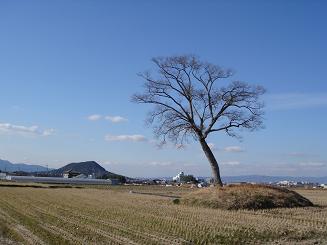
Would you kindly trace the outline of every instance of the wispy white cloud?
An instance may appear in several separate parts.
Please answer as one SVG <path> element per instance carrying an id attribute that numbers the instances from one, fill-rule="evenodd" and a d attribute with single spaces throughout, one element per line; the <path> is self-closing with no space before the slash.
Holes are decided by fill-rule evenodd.
<path id="1" fill-rule="evenodd" d="M 196 168 L 201 164 L 192 163 L 188 162 L 170 161 L 156 161 L 158 160 L 150 162 L 146 165 L 154 166 L 152 167 L 157 167 L 169 169 L 173 169 L 177 172 L 176 173 L 181 169 L 185 170 L 189 170 L 195 167 Z"/>
<path id="2" fill-rule="evenodd" d="M 136 134 L 137 135 L 111 135 L 109 134 L 105 136 L 105 140 L 108 141 L 125 141 L 138 142 L 147 141 L 146 137 L 145 136 Z"/>
<path id="3" fill-rule="evenodd" d="M 96 114 L 94 114 L 87 117 L 87 119 L 91 121 L 97 121 L 101 119 L 102 119 L 102 115 Z"/>
<path id="4" fill-rule="evenodd" d="M 121 116 L 113 116 L 107 115 L 109 116 L 105 116 L 98 114 L 93 114 L 91 115 L 86 118 L 90 121 L 98 121 L 104 119 L 109 121 L 113 123 L 119 123 L 128 121 L 127 119 Z"/>
<path id="5" fill-rule="evenodd" d="M 288 153 L 289 156 L 300 157 L 308 156 L 306 155 L 308 154 L 301 152 L 292 152 Z"/>
<path id="6" fill-rule="evenodd" d="M 302 162 L 298 164 L 303 167 L 311 167 L 316 168 L 327 167 L 327 163 L 325 162 Z"/>
<path id="7" fill-rule="evenodd" d="M 241 147 L 237 146 L 227 146 L 229 147 L 225 147 L 223 150 L 226 152 L 231 152 L 235 153 L 244 152 L 244 151 Z"/>
<path id="8" fill-rule="evenodd" d="M 270 162 L 272 163 L 264 162 L 249 163 L 243 162 L 241 164 L 242 168 L 236 168 L 232 166 L 228 166 L 221 163 L 221 165 L 224 165 L 222 169 L 226 175 L 249 175 L 249 174 L 273 176 L 326 176 L 327 166 L 327 161 L 322 160 L 320 161 L 304 161 L 299 163 L 281 162 Z"/>
<path id="9" fill-rule="evenodd" d="M 326 107 L 327 105 L 327 93 L 323 92 L 311 93 L 301 93 L 295 92 L 293 93 L 288 93 L 270 94 L 266 95 L 265 101 L 266 101 L 267 108 L 271 110 L 280 110 L 299 109 L 317 107 Z"/>
<path id="10" fill-rule="evenodd" d="M 126 118 L 119 116 L 106 116 L 105 119 L 113 123 L 117 123 L 126 122 L 127 120 Z"/>
<path id="11" fill-rule="evenodd" d="M 35 125 L 33 126 L 27 126 L 15 125 L 8 123 L 0 123 L 0 133 L 18 134 L 25 135 L 45 136 L 49 136 L 53 134 L 54 133 L 54 129 L 47 129 L 43 130 L 39 128 L 41 127 Z"/>
<path id="12" fill-rule="evenodd" d="M 169 166 L 174 165 L 174 163 L 169 161 L 162 161 L 164 162 L 160 161 L 153 161 L 149 163 L 149 165 L 154 166 Z"/>
<path id="13" fill-rule="evenodd" d="M 106 165 L 119 165 L 119 162 L 108 160 L 107 161 L 103 161 L 103 164 Z"/>
<path id="14" fill-rule="evenodd" d="M 54 134 L 54 129 L 47 129 L 43 131 L 42 134 L 44 136 L 49 136 Z"/>
<path id="15" fill-rule="evenodd" d="M 317 155 L 303 152 L 291 152 L 287 154 L 285 154 L 292 157 L 301 158 L 308 158 L 317 157 Z"/>
<path id="16" fill-rule="evenodd" d="M 235 153 L 244 152 L 244 149 L 240 148 L 242 147 L 236 146 L 230 146 L 222 148 L 218 148 L 214 143 L 208 143 L 209 148 L 213 151 L 221 151 Z"/>
<path id="17" fill-rule="evenodd" d="M 231 166 L 240 165 L 240 162 L 238 161 L 227 161 L 225 162 L 221 162 L 221 165 L 230 165 Z"/>

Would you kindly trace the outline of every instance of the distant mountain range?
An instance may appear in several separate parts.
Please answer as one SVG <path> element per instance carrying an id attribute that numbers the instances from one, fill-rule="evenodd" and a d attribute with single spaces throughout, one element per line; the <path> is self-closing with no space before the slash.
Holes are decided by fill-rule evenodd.
<path id="1" fill-rule="evenodd" d="M 86 176 L 93 175 L 97 178 L 101 178 L 108 179 L 106 178 L 114 179 L 118 179 L 122 181 L 126 181 L 126 177 L 115 173 L 110 172 L 105 169 L 96 162 L 94 161 L 89 161 L 73 163 L 68 164 L 58 169 L 48 169 L 45 167 L 37 165 L 21 164 L 14 164 L 6 160 L 0 160 L 0 170 L 7 172 L 22 172 L 22 175 L 32 175 L 43 176 L 62 177 L 64 172 L 68 171 L 72 171 L 77 172 Z"/>
<path id="2" fill-rule="evenodd" d="M 327 176 L 318 177 L 306 176 L 276 176 L 254 175 L 242 175 L 240 176 L 222 176 L 222 181 L 225 183 L 245 182 L 266 183 L 273 183 L 285 180 L 299 182 L 309 182 L 314 183 L 327 184 Z M 136 179 L 142 179 L 146 180 L 151 179 L 161 179 L 170 180 L 173 178 L 171 177 L 158 177 L 146 178 L 141 177 Z M 198 178 L 203 179 L 209 179 L 212 177 L 210 176 L 197 176 Z"/>
<path id="3" fill-rule="evenodd" d="M 300 182 L 302 181 L 316 183 L 327 183 L 327 176 L 319 177 L 313 177 L 301 176 L 297 177 L 291 176 L 274 176 L 254 175 L 248 175 L 244 176 L 223 176 L 222 178 L 223 182 L 231 183 L 232 182 L 250 182 L 263 183 L 276 182 L 286 180 Z"/>
<path id="4" fill-rule="evenodd" d="M 27 164 L 23 163 L 12 163 L 6 160 L 1 160 L 0 158 L 0 171 L 14 172 L 14 171 L 33 172 L 39 172 L 48 171 L 47 167 L 42 166 L 38 165 Z"/>
<path id="5" fill-rule="evenodd" d="M 61 168 L 57 169 L 49 169 L 50 171 L 44 166 L 21 163 L 14 164 L 6 160 L 0 160 L 0 171 L 13 172 L 17 171 L 21 171 L 33 174 L 36 173 L 47 172 L 47 176 L 62 176 L 64 172 L 70 170 L 78 172 L 87 175 L 94 174 L 96 178 L 116 178 L 123 179 L 127 177 L 121 175 L 110 172 L 104 169 L 104 168 L 94 161 L 90 161 L 75 163 L 71 163 Z M 302 176 L 298 177 L 290 176 L 275 176 L 253 175 L 245 175 L 241 176 L 223 176 L 222 178 L 223 182 L 231 183 L 232 182 L 250 182 L 263 183 L 276 182 L 284 180 L 295 181 L 305 181 L 315 183 L 327 183 L 327 176 L 319 177 L 310 177 Z M 171 179 L 168 176 L 167 179 Z"/>

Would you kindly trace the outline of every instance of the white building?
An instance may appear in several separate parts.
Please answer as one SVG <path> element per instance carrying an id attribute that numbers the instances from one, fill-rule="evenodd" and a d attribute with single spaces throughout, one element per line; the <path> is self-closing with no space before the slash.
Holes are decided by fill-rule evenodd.
<path id="1" fill-rule="evenodd" d="M 297 184 L 297 182 L 285 180 L 277 182 L 277 185 L 282 186 L 296 186 Z"/>
<path id="2" fill-rule="evenodd" d="M 175 181 L 180 182 L 181 178 L 182 177 L 186 176 L 184 174 L 184 172 L 181 172 L 178 174 L 174 177 L 173 176 L 173 181 Z"/>
<path id="3" fill-rule="evenodd" d="M 6 173 L 0 173 L 0 179 L 5 180 L 6 178 Z"/>

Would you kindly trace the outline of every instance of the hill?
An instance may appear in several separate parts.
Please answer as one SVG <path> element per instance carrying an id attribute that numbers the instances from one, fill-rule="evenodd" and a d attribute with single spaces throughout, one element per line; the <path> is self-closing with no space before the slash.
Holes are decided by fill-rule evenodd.
<path id="1" fill-rule="evenodd" d="M 3 171 L 12 172 L 16 171 L 31 172 L 39 172 L 46 171 L 49 170 L 45 167 L 38 165 L 33 165 L 22 163 L 12 163 L 9 161 L 0 159 L 0 170 Z"/>
<path id="2" fill-rule="evenodd" d="M 84 162 L 70 163 L 58 169 L 53 170 L 49 172 L 49 175 L 54 176 L 62 176 L 64 172 L 69 171 L 73 171 L 78 172 L 85 175 L 95 175 L 96 178 L 113 178 L 120 179 L 125 178 L 124 176 L 113 173 L 108 171 L 98 164 L 97 162 L 93 161 L 86 161 Z"/>
<path id="3" fill-rule="evenodd" d="M 185 196 L 181 199 L 181 203 L 187 205 L 204 207 L 209 208 L 215 208 L 231 210 L 246 209 L 256 210 L 257 209 L 286 208 L 314 206 L 312 202 L 295 191 L 287 190 L 289 189 L 262 185 L 256 185 L 247 184 L 243 185 L 231 185 L 220 188 L 214 187 L 197 190 Z"/>

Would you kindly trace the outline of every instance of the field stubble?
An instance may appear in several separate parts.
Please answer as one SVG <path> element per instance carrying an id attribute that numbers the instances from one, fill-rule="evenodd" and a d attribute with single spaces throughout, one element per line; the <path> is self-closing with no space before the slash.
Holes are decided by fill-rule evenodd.
<path id="1" fill-rule="evenodd" d="M 0 186 L 0 244 L 14 244 L 18 243 L 27 244 L 261 244 L 265 243 L 296 244 L 327 244 L 327 191 L 321 190 L 299 190 L 298 192 L 313 201 L 318 207 L 251 211 L 247 210 L 232 211 L 174 205 L 168 196 L 180 196 L 192 191 L 192 189 L 172 187 L 133 187 L 85 188 L 81 189 L 71 188 L 40 188 L 26 187 L 16 188 Z M 163 196 L 149 195 L 145 193 L 158 194 Z"/>

